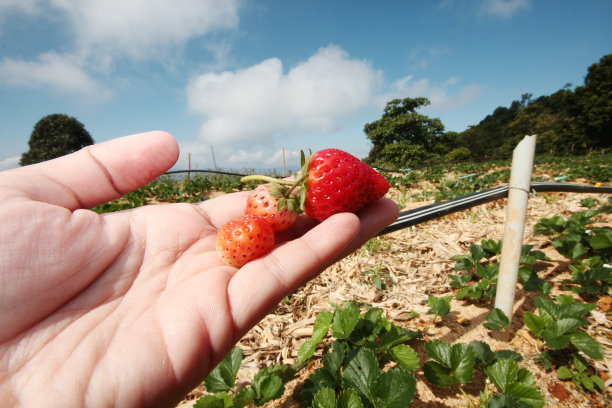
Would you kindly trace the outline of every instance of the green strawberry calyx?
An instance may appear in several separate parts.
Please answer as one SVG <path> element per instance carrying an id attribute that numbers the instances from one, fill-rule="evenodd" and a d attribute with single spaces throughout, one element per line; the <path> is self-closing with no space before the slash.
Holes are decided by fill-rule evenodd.
<path id="1" fill-rule="evenodd" d="M 277 208 L 277 212 L 287 208 L 292 212 L 300 214 L 304 212 L 304 205 L 306 197 L 306 184 L 308 176 L 308 167 L 311 156 L 306 157 L 303 151 L 301 151 L 301 169 L 299 173 L 299 177 L 295 180 L 285 180 L 263 175 L 251 175 L 241 178 L 241 182 L 254 181 L 264 181 L 272 184 L 266 187 L 270 190 L 271 197 L 279 198 Z"/>

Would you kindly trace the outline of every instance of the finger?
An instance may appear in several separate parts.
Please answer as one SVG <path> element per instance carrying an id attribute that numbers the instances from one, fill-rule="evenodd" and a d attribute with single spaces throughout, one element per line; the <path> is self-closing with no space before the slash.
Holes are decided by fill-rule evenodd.
<path id="1" fill-rule="evenodd" d="M 379 232 L 387 226 L 396 221 L 399 215 L 399 208 L 395 202 L 387 198 L 383 198 L 362 208 L 357 214 L 361 221 L 361 228 L 358 234 L 348 246 L 344 250 L 337 259 L 341 259 L 360 247 L 368 240 L 375 236 Z"/>
<path id="2" fill-rule="evenodd" d="M 164 132 L 149 132 L 124 137 L 86 147 L 72 154 L 48 161 L 7 172 L 6 176 L 13 181 L 13 187 L 34 200 L 56 204 L 73 210 L 79 208 L 90 208 L 117 198 L 124 194 L 140 187 L 162 174 L 175 163 L 178 157 L 178 147 L 173 137 Z"/>
<path id="3" fill-rule="evenodd" d="M 234 275 L 228 286 L 228 298 L 238 335 L 242 334 L 264 316 L 277 302 L 304 282 L 323 270 L 359 233 L 361 224 L 357 216 L 350 213 L 342 213 L 333 216 L 316 226 L 301 237 L 278 247 L 268 255 L 260 259 L 247 264 Z"/>
<path id="4" fill-rule="evenodd" d="M 215 197 L 214 199 L 205 201 L 198 205 L 199 210 L 204 214 L 213 226 L 219 228 L 229 220 L 244 215 L 245 205 L 249 191 L 243 191 Z"/>

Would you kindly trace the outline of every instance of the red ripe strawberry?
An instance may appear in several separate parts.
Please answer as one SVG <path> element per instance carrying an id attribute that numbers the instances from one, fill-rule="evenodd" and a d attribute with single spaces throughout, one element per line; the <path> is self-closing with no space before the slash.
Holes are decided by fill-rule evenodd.
<path id="1" fill-rule="evenodd" d="M 297 201 L 285 198 L 282 194 L 282 189 L 287 190 L 287 188 L 279 185 L 268 185 L 261 185 L 251 191 L 247 199 L 245 210 L 245 214 L 252 214 L 260 216 L 267 221 L 275 232 L 285 230 L 291 226 L 298 216 L 296 211 Z"/>
<path id="2" fill-rule="evenodd" d="M 357 158 L 343 151 L 336 149 L 326 149 L 316 152 L 310 159 L 307 167 L 308 177 L 307 175 L 304 209 L 309 216 L 317 221 L 321 221 L 336 213 L 345 212 L 355 212 L 367 204 L 376 201 L 385 195 L 389 188 L 389 182 L 374 169 Z"/>
<path id="3" fill-rule="evenodd" d="M 261 217 L 254 215 L 245 215 L 243 217 L 231 220 L 222 226 L 218 232 L 216 245 L 218 257 L 225 262 L 232 266 L 241 267 L 245 264 L 270 252 L 274 245 L 274 233 L 270 225 Z"/>

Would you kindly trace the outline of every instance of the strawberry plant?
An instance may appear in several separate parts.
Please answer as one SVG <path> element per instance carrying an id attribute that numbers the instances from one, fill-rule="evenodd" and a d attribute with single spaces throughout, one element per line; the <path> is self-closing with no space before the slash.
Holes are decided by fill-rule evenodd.
<path id="1" fill-rule="evenodd" d="M 540 340 L 543 351 L 537 358 L 547 370 L 554 366 L 560 366 L 568 364 L 572 357 L 579 351 L 594 359 L 603 359 L 603 348 L 596 340 L 580 329 L 588 325 L 585 318 L 596 305 L 575 301 L 571 295 L 562 295 L 553 300 L 543 297 L 537 297 L 534 301 L 538 311 L 538 315 L 527 311 L 523 315 L 525 324 L 535 337 Z"/>
<path id="2" fill-rule="evenodd" d="M 300 397 L 304 407 L 336 406 L 346 399 L 355 400 L 355 407 L 406 407 L 412 400 L 416 392 L 416 381 L 412 372 L 418 368 L 419 359 L 415 351 L 405 343 L 421 335 L 415 332 L 399 328 L 382 316 L 383 310 L 379 308 L 371 308 L 362 313 L 358 305 L 352 302 L 345 302 L 342 307 L 334 305 L 334 312 L 324 311 L 316 317 L 312 338 L 301 346 L 298 355 L 298 363 L 303 364 L 313 357 L 317 346 L 330 331 L 335 341 L 323 351 L 321 359 L 322 367 L 314 371 L 305 382 Z M 380 366 L 385 363 L 392 363 L 393 367 L 383 371 Z M 339 395 L 334 405 L 332 395 Z"/>
<path id="3" fill-rule="evenodd" d="M 250 385 L 238 391 L 235 390 L 235 381 L 243 356 L 240 348 L 234 347 L 212 371 L 204 381 L 208 393 L 196 401 L 193 408 L 222 408 L 226 407 L 241 408 L 252 403 L 256 406 L 260 406 L 269 401 L 280 398 L 284 391 L 284 383 L 290 379 L 296 372 L 292 367 L 285 365 L 276 365 L 264 368 L 256 373 Z"/>
<path id="4" fill-rule="evenodd" d="M 599 213 L 608 211 L 608 206 L 601 206 L 597 209 L 590 209 L 571 215 L 567 220 L 559 216 L 540 219 L 534 228 L 534 234 L 544 234 L 552 237 L 551 245 L 561 254 L 570 259 L 571 263 L 569 267 L 572 274 L 572 279 L 564 282 L 566 289 L 576 293 L 585 293 L 591 295 L 599 293 L 609 293 L 612 282 L 612 274 L 610 268 L 604 265 L 610 264 L 612 260 L 612 228 L 606 227 L 592 227 Z"/>
<path id="5" fill-rule="evenodd" d="M 589 365 L 583 357 L 577 354 L 573 355 L 572 367 L 562 366 L 558 368 L 557 373 L 558 377 L 563 380 L 570 380 L 578 387 L 583 387 L 592 392 L 596 392 L 596 387 L 602 392 L 605 388 L 605 383 L 599 375 L 588 373 Z"/>
<path id="6" fill-rule="evenodd" d="M 498 257 L 501 253 L 501 241 L 487 239 L 481 241 L 481 245 L 475 244 L 470 245 L 470 254 L 453 256 L 452 260 L 456 261 L 454 269 L 458 271 L 471 271 L 470 273 L 459 275 L 448 275 L 451 280 L 450 287 L 459 288 L 455 296 L 458 299 L 475 299 L 488 300 L 495 296 L 499 271 Z M 547 259 L 543 252 L 536 250 L 530 245 L 523 245 L 520 262 L 519 277 L 524 289 L 530 291 L 535 291 L 542 294 L 550 293 L 551 285 L 539 277 L 532 267 L 537 261 Z"/>
<path id="7" fill-rule="evenodd" d="M 379 265 L 375 268 L 369 268 L 362 272 L 365 277 L 361 282 L 369 281 L 379 290 L 388 290 L 389 286 L 395 283 L 392 276 L 388 273 L 383 273 L 381 270 L 381 265 Z"/>
<path id="8" fill-rule="evenodd" d="M 433 314 L 437 315 L 441 317 L 447 315 L 450 311 L 451 307 L 449 303 L 453 296 L 445 296 L 441 297 L 429 296 L 427 300 L 423 302 L 427 304 L 431 307 L 427 312 L 427 314 Z"/>
<path id="9" fill-rule="evenodd" d="M 544 403 L 543 397 L 536 387 L 534 379 L 530 372 L 523 368 L 519 368 L 517 361 L 522 361 L 522 357 L 517 353 L 507 350 L 493 352 L 487 343 L 479 341 L 474 341 L 469 344 L 458 343 L 453 345 L 437 340 L 425 342 L 425 351 L 431 359 L 424 364 L 423 369 L 426 379 L 433 384 L 444 387 L 456 385 L 472 407 L 476 406 L 463 389 L 462 384 L 470 383 L 476 370 L 481 370 L 496 387 L 497 392 L 493 392 L 487 386 L 479 396 L 479 406 L 495 408 L 502 407 L 542 407 Z"/>

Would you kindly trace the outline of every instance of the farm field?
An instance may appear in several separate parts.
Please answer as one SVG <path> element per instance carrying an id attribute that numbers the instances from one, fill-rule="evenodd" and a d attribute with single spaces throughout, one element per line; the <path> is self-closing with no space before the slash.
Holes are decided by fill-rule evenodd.
<path id="1" fill-rule="evenodd" d="M 377 341 L 389 327 L 397 327 L 404 337 L 388 348 L 379 347 L 376 356 L 383 371 L 401 372 L 416 380 L 414 390 L 405 390 L 403 397 L 412 394 L 410 407 L 478 407 L 481 394 L 491 407 L 513 406 L 511 400 L 493 396 L 506 386 L 505 394 L 522 395 L 525 406 L 569 407 L 612 405 L 612 295 L 609 263 L 612 250 L 612 219 L 609 197 L 590 193 L 539 193 L 530 197 L 527 211 L 521 279 L 516 298 L 515 314 L 508 329 L 509 341 L 500 340 L 490 327 L 504 324 L 489 313 L 493 307 L 499 244 L 503 235 L 506 199 L 502 199 L 369 240 L 362 248 L 325 270 L 321 275 L 299 288 L 240 340 L 238 346 L 243 356 L 235 384 L 237 389 L 247 390 L 262 368 L 277 365 L 299 367 L 284 383 L 281 396 L 260 406 L 278 408 L 301 407 L 300 400 L 310 393 L 310 401 L 318 390 L 311 375 L 326 367 L 322 357 L 333 342 L 355 343 L 355 336 L 345 324 L 340 331 L 330 319 L 331 329 L 320 336 L 323 316 L 360 313 L 381 330 L 368 337 Z M 387 196 L 405 210 L 508 183 L 510 161 L 482 163 L 444 163 L 404 173 L 384 173 L 393 185 Z M 237 177 L 191 175 L 190 183 L 165 177 L 116 201 L 95 209 L 102 212 L 167 202 L 198 202 L 217 195 L 255 186 L 241 184 Z M 536 159 L 532 181 L 560 180 L 573 183 L 610 185 L 612 181 L 612 154 L 575 158 Z M 457 346 L 457 356 L 474 371 L 448 366 L 433 349 L 445 349 L 443 343 Z M 517 392 L 501 374 L 503 361 L 506 367 L 518 365 L 524 393 Z M 204 384 L 191 392 L 179 406 L 190 407 L 207 392 Z M 551 316 L 568 304 L 582 311 L 580 316 Z M 488 361 L 481 342 L 487 343 L 492 351 L 509 350 Z M 553 319 L 570 322 L 563 330 Z M 559 353 L 577 357 L 561 362 Z"/>

